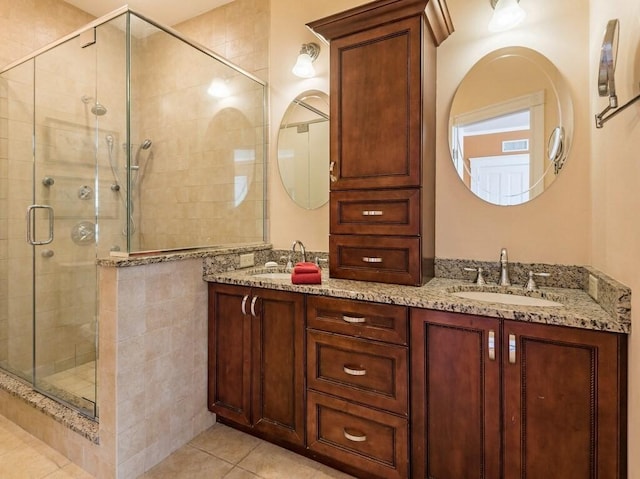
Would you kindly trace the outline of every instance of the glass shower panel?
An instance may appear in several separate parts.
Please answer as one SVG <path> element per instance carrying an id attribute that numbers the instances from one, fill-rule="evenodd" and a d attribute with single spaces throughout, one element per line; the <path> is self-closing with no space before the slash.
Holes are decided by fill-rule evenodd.
<path id="1" fill-rule="evenodd" d="M 99 226 L 98 257 L 107 257 L 111 251 L 128 251 L 127 232 L 127 182 L 128 148 L 127 125 L 128 113 L 126 75 L 127 67 L 126 47 L 127 15 L 120 15 L 96 28 L 96 42 L 93 47 L 96 51 L 96 90 L 101 103 L 107 112 L 100 116 L 96 128 L 96 142 L 98 177 L 97 187 L 98 197 L 98 220 Z"/>
<path id="2" fill-rule="evenodd" d="M 33 203 L 33 170 L 34 166 L 33 151 L 33 117 L 34 113 L 33 74 L 34 63 L 32 59 L 2 74 L 0 78 L 0 368 L 31 382 L 33 370 L 33 287 L 32 283 L 33 265 L 33 249 L 25 240 L 27 207 Z"/>
<path id="3" fill-rule="evenodd" d="M 264 163 L 265 87 L 217 58 L 194 47 L 171 33 L 155 27 L 139 17 L 131 15 L 131 166 L 130 171 L 131 251 L 161 250 L 231 244 L 264 242 Z"/>
<path id="4" fill-rule="evenodd" d="M 95 415 L 96 377 L 97 280 L 96 251 L 98 234 L 97 213 L 99 181 L 97 177 L 96 146 L 97 134 L 108 111 L 96 87 L 96 47 L 82 34 L 39 55 L 35 60 L 35 129 L 34 202 L 51 209 L 38 209 L 33 224 L 38 240 L 46 237 L 52 222 L 53 239 L 50 243 L 33 245 L 35 302 L 34 337 L 34 385 L 36 389 L 60 399 L 91 416 Z"/>

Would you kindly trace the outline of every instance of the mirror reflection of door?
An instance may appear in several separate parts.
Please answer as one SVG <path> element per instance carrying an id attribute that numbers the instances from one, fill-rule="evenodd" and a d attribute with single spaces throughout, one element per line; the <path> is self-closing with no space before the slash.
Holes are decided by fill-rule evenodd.
<path id="1" fill-rule="evenodd" d="M 471 191 L 484 200 L 494 204 L 503 205 L 514 205 L 529 201 L 529 174 L 530 162 L 528 153 L 519 155 L 507 155 L 490 157 L 470 158 Z"/>
<path id="2" fill-rule="evenodd" d="M 454 141 L 453 158 L 458 174 L 465 184 L 479 197 L 494 204 L 503 205 L 519 204 L 542 192 L 544 185 L 539 179 L 544 175 L 544 155 L 540 154 L 544 148 L 544 92 L 540 91 L 464 113 L 453 118 L 451 137 Z"/>

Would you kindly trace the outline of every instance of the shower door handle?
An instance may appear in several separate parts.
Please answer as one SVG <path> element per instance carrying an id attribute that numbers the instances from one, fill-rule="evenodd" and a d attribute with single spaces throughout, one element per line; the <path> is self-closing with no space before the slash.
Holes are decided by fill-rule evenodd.
<path id="1" fill-rule="evenodd" d="M 26 233 L 27 238 L 27 243 L 33 246 L 50 244 L 54 238 L 54 211 L 52 207 L 48 205 L 39 205 L 35 204 L 29 206 L 27 210 L 26 220 L 27 224 Z M 47 211 L 49 223 L 49 235 L 47 239 L 42 241 L 36 241 L 34 228 L 35 222 L 35 210 L 42 209 Z"/>

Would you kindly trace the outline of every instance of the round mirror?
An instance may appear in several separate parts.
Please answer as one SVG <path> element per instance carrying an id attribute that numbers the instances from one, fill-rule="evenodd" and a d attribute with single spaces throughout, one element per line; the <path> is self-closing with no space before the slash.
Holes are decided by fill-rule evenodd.
<path id="1" fill-rule="evenodd" d="M 295 203 L 306 209 L 315 209 L 327 203 L 329 198 L 329 99 L 327 94 L 319 91 L 308 91 L 295 98 L 289 106 L 284 115 L 280 128 L 278 138 L 278 165 L 282 182 L 288 194 Z"/>
<path id="2" fill-rule="evenodd" d="M 557 68 L 545 57 L 536 51 L 523 47 L 507 47 L 493 52 L 480 59 L 467 74 L 459 86 L 452 103 L 449 120 L 449 140 L 452 159 L 459 177 L 472 192 L 485 201 L 499 205 L 515 205 L 527 202 L 545 191 L 563 168 L 568 154 L 573 125 L 573 109 L 568 90 Z"/>

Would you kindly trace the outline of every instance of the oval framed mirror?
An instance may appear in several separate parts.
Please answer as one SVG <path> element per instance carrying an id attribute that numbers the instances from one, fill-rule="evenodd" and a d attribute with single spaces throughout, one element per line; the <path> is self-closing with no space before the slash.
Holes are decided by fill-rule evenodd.
<path id="1" fill-rule="evenodd" d="M 278 137 L 278 165 L 282 183 L 291 199 L 299 206 L 306 209 L 315 209 L 327 203 L 329 198 L 329 97 L 325 92 L 313 90 L 300 94 L 291 102 L 284 115 L 280 127 Z"/>
<path id="2" fill-rule="evenodd" d="M 573 107 L 567 86 L 553 63 L 536 51 L 523 47 L 507 47 L 490 53 L 478 61 L 465 76 L 455 93 L 449 117 L 449 145 L 454 166 L 462 182 L 478 197 L 490 203 L 505 206 L 522 204 L 543 193 L 554 181 L 566 162 L 573 130 Z"/>

